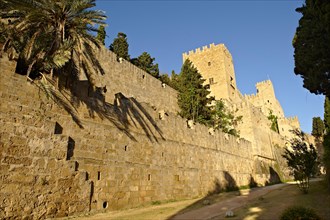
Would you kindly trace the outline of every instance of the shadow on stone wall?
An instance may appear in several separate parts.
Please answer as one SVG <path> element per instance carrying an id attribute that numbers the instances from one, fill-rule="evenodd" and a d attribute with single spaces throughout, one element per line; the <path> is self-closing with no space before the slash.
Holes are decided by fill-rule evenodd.
<path id="1" fill-rule="evenodd" d="M 79 112 L 81 112 L 79 108 L 85 105 L 91 118 L 98 116 L 103 120 L 105 119 L 112 123 L 119 130 L 127 135 L 132 140 L 137 141 L 130 131 L 129 126 L 138 127 L 138 126 L 142 128 L 149 140 L 158 142 L 158 138 L 164 139 L 162 132 L 153 119 L 143 106 L 134 98 L 128 98 L 119 92 L 115 96 L 114 105 L 106 102 L 105 99 L 106 87 L 94 87 L 88 82 L 93 80 L 93 76 L 87 75 L 88 80 L 80 80 L 79 77 L 76 66 L 72 63 L 68 63 L 62 71 L 54 71 L 54 77 L 51 79 L 49 74 L 45 74 L 46 78 L 47 84 L 41 83 L 38 79 L 34 83 L 39 89 L 44 91 L 53 101 L 70 114 L 73 120 L 80 128 L 84 127 Z M 93 68 L 93 72 L 104 76 L 105 72 L 100 63 L 95 57 L 89 57 Z M 27 65 L 20 60 L 17 61 L 15 71 L 17 74 L 26 75 L 27 69 Z M 30 76 L 33 79 L 40 78 L 41 75 L 32 70 Z M 83 66 L 84 71 L 89 73 L 87 67 Z M 91 52 L 92 48 L 88 47 L 87 49 Z"/>
<path id="2" fill-rule="evenodd" d="M 248 184 L 249 188 L 254 188 L 258 186 L 258 184 L 255 180 L 252 175 L 250 175 L 249 186 Z"/>
<path id="3" fill-rule="evenodd" d="M 128 98 L 121 93 L 115 94 L 113 105 L 105 101 L 104 88 L 97 88 L 94 92 L 87 97 L 85 96 L 77 96 L 79 102 L 84 103 L 88 109 L 89 117 L 94 118 L 96 115 L 103 120 L 107 120 L 113 124 L 116 128 L 128 136 L 132 141 L 137 141 L 130 130 L 130 127 L 141 128 L 144 132 L 150 141 L 154 141 L 158 142 L 160 137 L 164 141 L 163 133 L 153 118 L 143 106 L 136 99 L 132 97 Z"/>
<path id="4" fill-rule="evenodd" d="M 190 205 L 179 211 L 173 215 L 166 219 L 168 220 L 172 219 L 177 216 L 183 214 L 187 212 L 201 208 L 205 206 L 213 204 L 220 201 L 222 197 L 221 193 L 226 192 L 236 191 L 239 189 L 235 180 L 232 175 L 228 172 L 227 171 L 223 171 L 223 173 L 224 181 L 222 182 L 217 178 L 214 179 L 212 189 L 209 190 L 206 196 L 202 198 Z M 240 195 L 239 192 L 235 192 L 236 195 Z M 225 196 L 224 193 L 223 196 Z"/>

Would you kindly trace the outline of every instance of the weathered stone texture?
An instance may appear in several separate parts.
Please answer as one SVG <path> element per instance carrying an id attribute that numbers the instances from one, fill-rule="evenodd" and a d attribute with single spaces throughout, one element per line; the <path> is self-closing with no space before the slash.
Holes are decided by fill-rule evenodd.
<path id="1" fill-rule="evenodd" d="M 169 87 L 163 88 L 159 81 L 125 61 L 120 64 L 112 53 L 103 48 L 99 55 L 106 74 L 97 80 L 98 86 L 107 88 L 103 101 L 94 97 L 89 97 L 87 84 L 81 80 L 75 87 L 80 99 L 84 98 L 86 102 L 80 104 L 79 111 L 84 129 L 75 124 L 69 115 L 46 98 L 37 88 L 26 81 L 24 76 L 14 74 L 14 64 L 4 58 L 0 60 L 1 73 L 0 90 L 1 109 L 0 118 L 0 218 L 26 218 L 34 219 L 72 215 L 82 212 L 110 210 L 134 207 L 153 201 L 190 198 L 201 196 L 243 185 L 248 185 L 253 178 L 262 185 L 271 180 L 272 175 L 268 167 L 277 165 L 276 149 L 272 151 L 272 141 L 279 142 L 281 138 L 269 132 L 254 143 L 228 135 L 218 131 L 211 135 L 205 126 L 195 124 L 193 129 L 187 128 L 187 122 L 176 114 L 178 107 L 176 101 L 176 92 Z M 248 108 L 246 120 L 254 123 L 255 108 Z M 251 127 L 246 135 L 255 135 L 263 129 L 257 130 Z M 259 152 L 257 159 L 254 152 Z"/>

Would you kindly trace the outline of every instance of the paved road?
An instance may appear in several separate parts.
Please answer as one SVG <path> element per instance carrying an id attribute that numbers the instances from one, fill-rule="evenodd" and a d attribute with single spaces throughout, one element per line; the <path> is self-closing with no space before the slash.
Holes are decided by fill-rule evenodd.
<path id="1" fill-rule="evenodd" d="M 283 184 L 278 184 L 270 186 L 258 188 L 255 188 L 251 190 L 243 190 L 240 196 L 234 197 L 221 202 L 217 203 L 195 210 L 172 217 L 171 220 L 193 220 L 202 219 L 204 220 L 222 216 L 225 217 L 226 212 L 234 209 L 238 208 L 247 204 L 252 200 L 260 197 L 274 190 L 288 186 L 293 183 L 281 183 Z"/>

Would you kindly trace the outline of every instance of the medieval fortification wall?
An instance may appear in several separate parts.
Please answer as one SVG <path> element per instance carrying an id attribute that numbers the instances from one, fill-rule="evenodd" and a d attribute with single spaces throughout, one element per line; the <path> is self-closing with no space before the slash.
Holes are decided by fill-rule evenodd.
<path id="1" fill-rule="evenodd" d="M 265 120 L 257 109 L 248 102 L 237 103 L 242 109 L 243 118 L 251 122 L 244 126 L 248 128 L 244 136 L 252 136 L 251 140 L 239 139 L 218 131 L 210 134 L 207 127 L 200 125 L 188 129 L 186 121 L 177 115 L 176 91 L 168 87 L 163 87 L 161 82 L 125 61 L 118 62 L 115 55 L 104 48 L 99 52 L 99 58 L 106 74 L 97 80 L 97 84 L 104 92 L 99 96 L 90 93 L 88 84 L 82 81 L 75 85 L 76 104 L 84 128 L 80 128 L 64 110 L 58 107 L 33 85 L 26 81 L 25 76 L 15 74 L 15 63 L 4 58 L 0 59 L 1 78 L 0 83 L 0 172 L 0 218 L 21 218 L 28 217 L 34 219 L 65 216 L 85 212 L 94 212 L 134 207 L 154 201 L 162 201 L 198 197 L 248 184 L 255 181 L 261 185 L 277 181 L 285 163 L 280 159 L 281 149 L 273 146 L 284 142 L 279 135 L 270 132 L 264 135 L 262 126 L 253 126 L 255 117 L 260 117 L 260 121 Z"/>

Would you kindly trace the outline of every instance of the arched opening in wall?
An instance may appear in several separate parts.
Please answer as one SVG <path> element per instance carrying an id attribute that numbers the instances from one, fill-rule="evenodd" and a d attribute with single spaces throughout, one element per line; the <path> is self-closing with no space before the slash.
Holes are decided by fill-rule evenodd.
<path id="1" fill-rule="evenodd" d="M 75 142 L 70 136 L 68 139 L 67 152 L 67 156 L 66 160 L 70 160 L 73 156 L 74 154 Z"/>
<path id="2" fill-rule="evenodd" d="M 63 128 L 57 121 L 55 124 L 54 134 L 62 134 L 63 130 Z"/>
<path id="3" fill-rule="evenodd" d="M 151 174 L 148 174 L 148 181 L 151 181 Z"/>
<path id="4" fill-rule="evenodd" d="M 89 173 L 87 171 L 85 174 L 85 179 L 86 181 L 89 180 Z"/>
<path id="5" fill-rule="evenodd" d="M 146 78 L 145 77 L 144 73 L 142 76 L 142 79 Z"/>
<path id="6" fill-rule="evenodd" d="M 102 205 L 103 209 L 109 208 L 108 207 L 108 202 L 106 201 L 104 201 Z"/>
<path id="7" fill-rule="evenodd" d="M 128 150 L 128 146 L 124 146 L 124 151 L 127 151 Z"/>
<path id="8" fill-rule="evenodd" d="M 101 172 L 99 170 L 97 173 L 97 180 L 101 180 Z"/>

